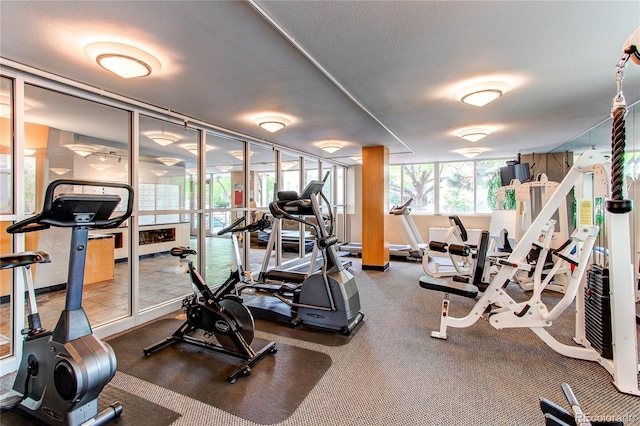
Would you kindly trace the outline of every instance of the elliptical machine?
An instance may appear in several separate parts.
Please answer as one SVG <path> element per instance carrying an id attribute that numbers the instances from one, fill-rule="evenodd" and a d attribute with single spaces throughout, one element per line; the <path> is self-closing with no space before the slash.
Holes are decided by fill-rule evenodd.
<path id="1" fill-rule="evenodd" d="M 274 246 L 282 219 L 289 219 L 307 225 L 315 230 L 316 238 L 314 252 L 319 248 L 322 255 L 322 269 L 306 277 L 300 285 L 292 285 L 286 278 L 282 281 L 272 281 L 262 271 L 257 282 L 246 282 L 243 287 L 243 301 L 256 317 L 288 323 L 294 327 L 304 324 L 316 327 L 339 331 L 347 337 L 364 318 L 364 314 L 360 310 L 359 294 L 354 277 L 343 265 L 338 257 L 334 246 L 339 240 L 332 232 L 334 220 L 330 203 L 322 192 L 324 180 L 313 180 L 305 187 L 300 195 L 294 191 L 278 191 L 277 200 L 271 203 L 269 207 L 274 219 L 267 249 Z M 320 198 L 328 205 L 330 227 L 327 229 L 320 205 Z M 268 262 L 269 250 L 266 251 L 264 265 Z M 305 218 L 310 217 L 315 218 L 315 223 Z"/>
<path id="2" fill-rule="evenodd" d="M 94 336 L 88 319 L 82 305 L 84 274 L 89 229 L 115 228 L 131 216 L 133 205 L 133 189 L 128 185 L 115 183 L 68 180 L 56 180 L 49 185 L 45 193 L 43 210 L 37 215 L 7 227 L 7 233 L 20 233 L 44 230 L 52 226 L 72 229 L 68 279 L 65 306 L 53 331 L 46 331 L 40 326 L 30 276 L 27 281 L 30 310 L 29 327 L 26 331 L 21 362 L 12 390 L 0 403 L 3 411 L 17 407 L 51 425 L 78 425 L 86 422 L 95 425 L 101 425 L 120 415 L 123 409 L 122 405 L 117 401 L 98 415 L 98 396 L 104 387 L 114 377 L 117 367 L 115 353 L 111 347 Z M 55 189 L 61 185 L 111 187 L 125 190 L 128 194 L 127 210 L 120 216 L 110 217 L 121 200 L 120 196 L 105 194 L 55 194 Z M 41 252 L 31 252 L 3 257 L 2 267 L 28 266 L 33 263 L 45 263 L 49 257 Z"/>
<path id="3" fill-rule="evenodd" d="M 236 286 L 244 276 L 238 248 L 237 234 L 247 231 L 258 231 L 269 225 L 269 221 L 265 219 L 243 227 L 238 227 L 246 220 L 242 217 L 217 233 L 221 235 L 232 232 L 233 243 L 238 261 L 238 268 L 230 273 L 229 278 L 213 292 L 206 283 L 194 266 L 192 261 L 187 259 L 189 255 L 195 255 L 196 251 L 187 247 L 173 247 L 170 254 L 180 258 L 180 262 L 186 262 L 192 283 L 199 290 L 183 300 L 183 308 L 186 313 L 186 320 L 172 335 L 142 350 L 146 356 L 155 351 L 177 342 L 181 342 L 230 355 L 246 361 L 241 367 L 229 375 L 227 380 L 234 384 L 239 376 L 249 376 L 252 366 L 269 354 L 277 353 L 276 343 L 272 341 L 256 352 L 250 345 L 254 336 L 254 319 L 250 312 L 242 303 L 242 298 L 237 294 Z M 196 338 L 189 335 L 199 330 L 203 330 L 205 339 L 214 335 L 218 343 Z"/>

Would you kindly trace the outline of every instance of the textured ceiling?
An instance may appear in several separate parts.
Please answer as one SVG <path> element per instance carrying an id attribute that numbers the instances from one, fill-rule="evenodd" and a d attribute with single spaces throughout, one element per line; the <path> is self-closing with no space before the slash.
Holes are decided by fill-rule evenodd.
<path id="1" fill-rule="evenodd" d="M 362 146 L 385 145 L 390 148 L 392 163 L 462 159 L 454 150 L 474 145 L 453 135 L 458 128 L 489 124 L 497 130 L 476 144 L 488 150 L 477 158 L 511 157 L 519 153 L 548 152 L 606 119 L 616 90 L 612 72 L 621 54 L 622 43 L 640 24 L 640 2 L 423 1 L 354 1 L 241 1 L 17 2 L 3 0 L 0 4 L 0 57 L 11 60 L 255 137 L 318 155 L 327 155 L 316 146 L 319 140 L 336 139 L 348 142 L 345 147 L 330 157 L 350 162 L 349 157 L 359 154 Z M 123 80 L 97 67 L 83 52 L 85 44 L 96 41 L 116 41 L 130 43 L 153 53 L 163 64 L 162 71 L 145 79 Z M 502 98 L 482 108 L 463 105 L 452 98 L 459 85 L 482 77 L 507 80 L 513 87 Z M 279 133 L 271 134 L 251 123 L 251 116 L 263 112 L 283 113 L 291 117 L 292 123 Z M 640 100 L 640 67 L 632 65 L 626 69 L 625 94 L 629 104 Z M 88 136 L 109 139 L 109 127 L 98 128 L 95 123 Z"/>

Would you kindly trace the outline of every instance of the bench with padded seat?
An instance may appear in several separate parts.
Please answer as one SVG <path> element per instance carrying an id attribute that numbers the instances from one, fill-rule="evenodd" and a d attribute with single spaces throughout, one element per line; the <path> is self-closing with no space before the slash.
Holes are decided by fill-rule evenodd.
<path id="1" fill-rule="evenodd" d="M 422 288 L 444 292 L 446 294 L 454 294 L 470 298 L 476 298 L 479 292 L 479 288 L 486 288 L 486 284 L 482 281 L 490 238 L 488 231 L 482 231 L 478 249 L 472 283 L 468 283 L 464 278 L 443 279 L 434 277 L 427 275 L 420 277 L 419 284 Z"/>

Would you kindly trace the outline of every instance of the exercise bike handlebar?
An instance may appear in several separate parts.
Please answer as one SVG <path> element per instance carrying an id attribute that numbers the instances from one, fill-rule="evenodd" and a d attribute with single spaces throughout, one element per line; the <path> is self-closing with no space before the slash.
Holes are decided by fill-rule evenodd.
<path id="1" fill-rule="evenodd" d="M 34 216 L 11 225 L 6 229 L 8 233 L 21 233 L 30 232 L 47 229 L 51 226 L 58 227 L 74 227 L 80 225 L 103 229 L 117 227 L 131 216 L 133 209 L 133 202 L 134 192 L 132 187 L 127 184 L 110 182 L 64 179 L 60 179 L 52 182 L 47 188 L 44 198 L 44 204 L 40 213 Z M 108 187 L 124 189 L 128 192 L 126 211 L 120 216 L 105 218 L 106 219 L 91 217 L 92 220 L 79 222 L 57 219 L 54 215 L 54 203 L 57 198 L 55 195 L 55 189 L 61 185 Z M 63 195 L 74 196 L 78 198 L 85 197 L 87 201 L 91 201 L 92 195 L 84 194 L 65 194 Z M 109 198 L 112 202 L 114 196 L 121 201 L 120 196 L 115 196 L 95 195 L 99 202 L 100 197 Z"/>

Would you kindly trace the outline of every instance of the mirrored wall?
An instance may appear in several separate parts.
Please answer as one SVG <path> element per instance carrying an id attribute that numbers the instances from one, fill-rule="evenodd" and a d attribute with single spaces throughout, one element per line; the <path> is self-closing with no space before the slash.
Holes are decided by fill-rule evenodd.
<path id="1" fill-rule="evenodd" d="M 8 235 L 6 226 L 40 212 L 46 187 L 56 179 L 127 183 L 135 189 L 133 217 L 116 229 L 90 230 L 82 304 L 94 329 L 117 331 L 180 309 L 182 299 L 193 291 L 189 276 L 177 258 L 170 255 L 171 247 L 188 246 L 198 251 L 192 260 L 207 282 L 213 286 L 224 281 L 232 269 L 243 263 L 244 269 L 257 275 L 261 270 L 271 229 L 239 235 L 237 250 L 230 233 L 219 233 L 241 217 L 247 224 L 269 214 L 269 206 L 280 189 L 299 191 L 308 181 L 320 178 L 321 166 L 345 177 L 343 167 L 327 162 L 323 165 L 315 158 L 303 158 L 300 154 L 227 134 L 201 123 L 193 125 L 162 110 L 148 109 L 100 94 L 86 92 L 73 86 L 27 75 L 7 73 L 0 78 L 2 102 L 0 153 L 1 253 L 25 250 L 41 250 L 51 254 L 52 263 L 32 267 L 38 305 L 45 327 L 53 328 L 64 305 L 69 259 L 70 232 L 68 228 L 52 228 L 38 232 Z M 16 355 L 15 342 L 27 312 L 22 299 L 13 297 L 24 284 L 20 274 L 2 270 L 0 359 Z M 289 239 L 277 234 L 278 243 L 268 260 L 267 269 L 288 259 L 306 256 L 313 245 L 313 236 L 295 222 L 280 229 Z M 16 87 L 21 88 L 25 98 L 15 99 Z M 334 178 L 330 178 L 328 192 L 335 193 Z"/>
<path id="2" fill-rule="evenodd" d="M 635 264 L 636 280 L 640 280 L 640 102 L 628 107 L 625 119 L 625 163 L 624 167 L 625 181 L 625 198 L 633 201 L 633 209 L 630 215 L 630 241 Z M 610 118 L 571 141 L 558 147 L 554 152 L 571 152 L 575 157 L 591 149 L 602 152 L 605 156 L 610 156 L 611 150 L 612 128 L 612 121 Z"/>

